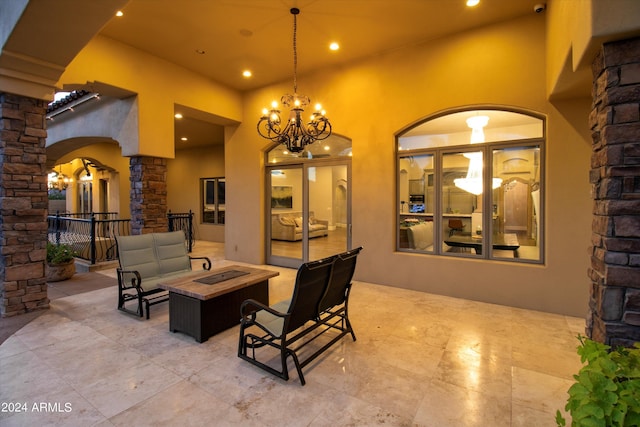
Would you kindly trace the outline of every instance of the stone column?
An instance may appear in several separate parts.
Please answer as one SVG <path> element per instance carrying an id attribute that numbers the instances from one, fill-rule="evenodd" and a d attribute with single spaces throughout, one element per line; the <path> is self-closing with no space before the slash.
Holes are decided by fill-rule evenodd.
<path id="1" fill-rule="evenodd" d="M 45 116 L 47 105 L 45 101 L 0 92 L 0 288 L 0 317 L 7 317 L 49 307 L 45 269 L 47 233 L 47 205 L 48 201 L 45 145 L 46 137 Z"/>
<path id="2" fill-rule="evenodd" d="M 628 346 L 640 339 L 640 37 L 605 44 L 593 64 L 593 108 L 590 116 L 593 144 L 590 179 L 594 201 L 592 227 L 591 265 L 589 269 L 589 276 L 591 280 L 590 315 L 587 321 L 587 334 L 595 340 L 614 346 L 622 345 Z"/>
<path id="3" fill-rule="evenodd" d="M 138 156 L 130 158 L 130 201 L 132 234 L 136 235 L 154 232 L 164 232 L 168 231 L 167 206 L 167 184 L 166 180 L 167 170 L 167 159 L 159 158 Z"/>

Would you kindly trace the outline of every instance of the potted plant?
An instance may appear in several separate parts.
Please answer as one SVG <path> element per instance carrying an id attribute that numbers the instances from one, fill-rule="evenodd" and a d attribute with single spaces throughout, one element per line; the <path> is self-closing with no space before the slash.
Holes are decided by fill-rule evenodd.
<path id="1" fill-rule="evenodd" d="M 48 282 L 53 282 L 70 279 L 75 273 L 75 252 L 68 244 L 59 244 L 57 245 L 47 241 L 46 270 L 46 278 Z"/>
<path id="2" fill-rule="evenodd" d="M 640 344 L 636 343 L 633 348 L 627 348 L 621 347 L 614 349 L 607 345 L 594 341 L 582 336 L 578 336 L 580 343 L 577 351 L 581 358 L 582 363 L 586 363 L 574 377 L 576 381 L 568 390 L 569 397 L 565 408 L 571 415 L 572 421 L 570 425 L 575 427 L 598 426 L 606 427 L 615 426 L 640 426 Z M 556 416 L 556 422 L 558 426 L 567 426 L 566 421 L 558 409 Z"/>

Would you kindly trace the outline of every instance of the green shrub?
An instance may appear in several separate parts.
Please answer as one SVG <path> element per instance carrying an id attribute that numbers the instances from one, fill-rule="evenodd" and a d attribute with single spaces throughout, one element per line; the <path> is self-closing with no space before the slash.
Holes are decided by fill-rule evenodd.
<path id="1" fill-rule="evenodd" d="M 47 241 L 47 255 L 46 259 L 48 264 L 54 265 L 67 263 L 73 260 L 76 254 L 69 245 L 63 244 L 57 245 Z"/>
<path id="2" fill-rule="evenodd" d="M 610 346 L 594 341 L 582 336 L 578 336 L 580 344 L 577 350 L 583 364 L 587 362 L 574 377 L 576 381 L 568 390 L 569 397 L 565 409 L 571 414 L 573 427 L 607 427 L 640 426 L 640 344 L 636 343 L 633 348 L 626 348 L 622 347 L 612 350 Z M 556 414 L 556 422 L 558 426 L 566 426 L 566 421 L 558 410 Z"/>

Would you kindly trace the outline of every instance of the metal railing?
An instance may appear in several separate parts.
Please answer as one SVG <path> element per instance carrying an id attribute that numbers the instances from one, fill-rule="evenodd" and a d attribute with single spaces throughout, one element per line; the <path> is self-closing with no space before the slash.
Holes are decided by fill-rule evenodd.
<path id="1" fill-rule="evenodd" d="M 77 213 L 59 213 L 47 216 L 48 226 L 48 240 L 55 244 L 68 244 L 75 253 L 77 258 L 88 260 L 92 264 L 99 262 L 117 260 L 118 256 L 116 244 L 116 236 L 131 235 L 131 219 L 117 219 L 118 214 L 113 212 Z M 188 248 L 188 252 L 192 252 L 195 241 L 193 226 L 193 213 L 190 209 L 189 213 L 168 213 L 168 231 L 184 230 Z"/>
<path id="2" fill-rule="evenodd" d="M 92 263 L 117 260 L 117 252 L 115 236 L 131 234 L 130 219 L 117 219 L 117 213 L 102 213 L 59 214 L 47 216 L 48 226 L 48 240 L 55 244 L 68 244 L 75 253 L 77 258 L 86 259 Z"/>
<path id="3" fill-rule="evenodd" d="M 119 215 L 118 212 L 85 212 L 71 213 L 67 212 L 63 213 L 58 212 L 55 214 L 61 217 L 65 217 L 83 219 L 91 219 L 92 217 L 98 220 L 117 220 Z"/>
<path id="4" fill-rule="evenodd" d="M 187 241 L 188 248 L 188 252 L 191 253 L 195 242 L 195 239 L 193 227 L 193 213 L 190 209 L 188 213 L 172 213 L 171 211 L 167 214 L 168 220 L 168 227 L 169 231 L 184 230 Z"/>

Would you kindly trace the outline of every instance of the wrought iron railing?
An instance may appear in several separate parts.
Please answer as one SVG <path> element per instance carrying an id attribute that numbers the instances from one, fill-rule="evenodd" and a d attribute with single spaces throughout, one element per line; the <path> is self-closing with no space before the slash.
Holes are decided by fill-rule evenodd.
<path id="1" fill-rule="evenodd" d="M 193 213 L 190 209 L 188 213 L 172 213 L 171 211 L 167 214 L 168 220 L 168 227 L 169 231 L 184 230 L 187 241 L 188 249 L 189 254 L 192 251 L 195 241 L 193 226 Z"/>
<path id="2" fill-rule="evenodd" d="M 116 241 L 116 236 L 131 234 L 131 219 L 117 219 L 118 214 L 113 212 L 96 212 L 94 213 L 58 213 L 48 216 L 48 240 L 55 244 L 67 244 L 73 249 L 77 258 L 86 259 L 92 264 L 99 262 L 118 260 Z M 193 211 L 186 213 L 168 213 L 168 231 L 184 230 L 189 252 L 192 252 L 195 241 L 193 225 Z"/>
<path id="3" fill-rule="evenodd" d="M 48 240 L 55 244 L 66 244 L 70 246 L 78 258 L 86 259 L 92 264 L 99 262 L 117 260 L 117 252 L 115 236 L 131 234 L 130 219 L 117 219 L 117 213 L 60 214 L 47 216 L 48 224 Z"/>
<path id="4" fill-rule="evenodd" d="M 72 213 L 66 212 L 64 213 L 58 213 L 56 214 L 62 217 L 66 217 L 84 219 L 90 219 L 93 217 L 98 220 L 114 220 L 118 219 L 119 215 L 117 212 L 86 212 Z"/>

